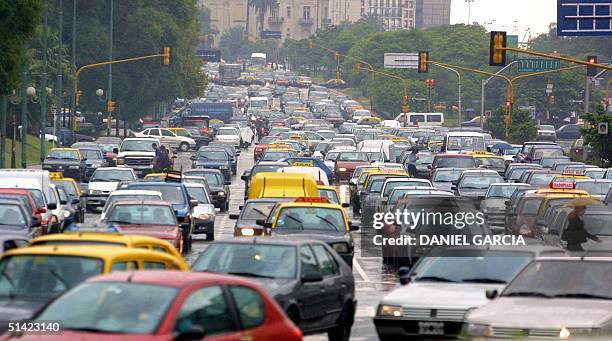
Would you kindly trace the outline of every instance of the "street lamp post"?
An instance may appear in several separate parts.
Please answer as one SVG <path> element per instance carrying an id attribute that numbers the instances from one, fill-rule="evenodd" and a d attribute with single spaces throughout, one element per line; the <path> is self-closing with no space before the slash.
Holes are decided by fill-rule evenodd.
<path id="1" fill-rule="evenodd" d="M 471 15 L 471 4 L 476 1 L 474 0 L 465 0 L 465 1 L 468 5 L 468 14 L 467 25 L 470 25 Z"/>
<path id="2" fill-rule="evenodd" d="M 5 168 L 6 156 L 6 137 L 7 121 L 7 117 L 8 103 L 7 96 L 3 95 L 2 97 L 1 95 L 0 112 L 0 168 Z"/>
<path id="3" fill-rule="evenodd" d="M 113 61 L 113 26 L 114 0 L 110 0 L 110 9 L 109 32 L 109 61 Z M 108 68 L 108 84 L 107 101 L 112 101 L 112 69 L 113 65 L 109 63 Z M 111 113 L 109 110 L 107 120 L 111 121 Z M 107 136 L 110 136 L 110 124 L 107 132 Z"/>
<path id="4" fill-rule="evenodd" d="M 41 84 L 43 91 L 41 91 L 40 108 L 40 161 L 42 165 L 42 163 L 45 157 L 45 131 L 47 111 L 47 42 L 48 12 L 47 0 L 43 0 L 43 61 L 42 80 Z"/>
<path id="5" fill-rule="evenodd" d="M 438 66 L 453 72 L 458 76 L 458 120 L 460 124 L 462 121 L 462 99 L 461 74 L 456 70 L 452 68 L 446 66 L 440 65 L 436 65 Z"/>
<path id="6" fill-rule="evenodd" d="M 482 80 L 481 85 L 481 102 L 480 119 L 480 128 L 483 129 L 484 127 L 484 122 L 485 100 L 485 88 L 487 84 L 494 76 Z M 514 64 L 518 62 L 515 60 L 510 63 L 495 73 L 497 75 L 504 71 L 510 67 Z"/>
<path id="7" fill-rule="evenodd" d="M 100 88 L 96 90 L 96 94 L 100 102 L 105 103 L 109 103 L 107 102 L 111 100 L 109 99 L 108 98 L 108 93 L 106 97 L 103 89 Z M 112 117 L 110 112 L 109 110 L 107 117 L 107 136 L 110 136 L 111 131 L 111 127 Z M 104 122 L 102 121 L 99 123 L 101 124 Z"/>

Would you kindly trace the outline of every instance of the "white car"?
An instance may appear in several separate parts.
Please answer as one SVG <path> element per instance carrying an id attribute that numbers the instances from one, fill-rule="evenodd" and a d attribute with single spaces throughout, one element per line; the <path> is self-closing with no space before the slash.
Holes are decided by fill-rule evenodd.
<path id="1" fill-rule="evenodd" d="M 152 137 L 158 139 L 162 145 L 165 145 L 173 150 L 177 150 L 182 152 L 186 152 L 190 149 L 194 149 L 196 147 L 196 143 L 194 139 L 187 137 L 183 136 L 179 136 L 170 130 L 163 128 L 149 128 L 134 134 L 135 137 Z"/>
<path id="2" fill-rule="evenodd" d="M 110 194 L 118 188 L 120 184 L 135 181 L 137 178 L 134 172 L 131 168 L 121 167 L 102 167 L 95 170 L 90 179 L 88 186 L 88 196 L 86 202 L 86 208 L 90 213 L 94 209 L 104 207 L 107 199 Z"/>
<path id="3" fill-rule="evenodd" d="M 163 200 L 161 192 L 157 191 L 145 190 L 117 190 L 112 192 L 106 200 L 105 206 L 103 208 L 99 219 L 100 221 L 104 220 L 107 212 L 112 203 L 122 200 Z"/>
<path id="4" fill-rule="evenodd" d="M 215 138 L 216 141 L 226 143 L 231 143 L 235 145 L 233 146 L 240 147 L 241 145 L 241 136 L 240 132 L 237 128 L 233 127 L 220 127 L 217 131 Z"/>

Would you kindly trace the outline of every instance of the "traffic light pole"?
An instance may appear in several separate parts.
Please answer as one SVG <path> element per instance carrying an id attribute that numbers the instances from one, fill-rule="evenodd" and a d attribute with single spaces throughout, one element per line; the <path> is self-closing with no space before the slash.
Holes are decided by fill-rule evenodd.
<path id="1" fill-rule="evenodd" d="M 554 54 L 550 54 L 539 52 L 514 48 L 505 47 L 507 48 L 497 48 L 500 50 L 515 52 L 530 55 L 542 57 L 564 61 L 585 66 L 600 68 L 607 70 L 612 70 L 612 65 L 599 64 L 572 58 L 559 56 Z"/>
<path id="2" fill-rule="evenodd" d="M 453 68 L 445 66 L 439 65 L 435 65 L 437 66 L 446 69 L 455 73 L 458 77 L 458 83 L 459 81 L 458 90 L 458 122 L 461 123 L 462 121 L 462 97 L 461 92 L 462 94 L 461 87 L 461 75 L 458 71 Z"/>

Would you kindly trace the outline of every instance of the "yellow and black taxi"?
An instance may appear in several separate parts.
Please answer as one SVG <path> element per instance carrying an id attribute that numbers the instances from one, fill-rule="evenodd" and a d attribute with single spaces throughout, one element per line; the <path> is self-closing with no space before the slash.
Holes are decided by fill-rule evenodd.
<path id="1" fill-rule="evenodd" d="M 64 193 L 60 192 L 60 201 L 66 201 L 65 205 L 66 209 L 64 215 L 65 227 L 73 223 L 83 223 L 85 216 L 85 206 L 81 199 L 81 189 L 77 182 L 73 178 L 64 177 L 62 173 L 58 172 L 50 172 L 49 175 L 52 183 L 61 188 Z M 62 194 L 66 194 L 66 198 L 61 198 Z"/>
<path id="2" fill-rule="evenodd" d="M 51 148 L 43 161 L 42 168 L 51 172 L 61 172 L 64 176 L 72 178 L 79 182 L 85 181 L 86 164 L 86 160 L 78 148 Z"/>
<path id="3" fill-rule="evenodd" d="M 190 271 L 184 264 L 177 261 L 174 256 L 151 250 L 100 245 L 44 245 L 33 246 L 11 250 L 3 254 L 0 260 L 0 266 L 3 276 L 0 276 L 0 312 L 3 318 L 1 323 L 6 324 L 10 321 L 29 319 L 37 311 L 51 300 L 59 295 L 93 276 L 119 271 L 140 270 L 173 270 Z M 0 325 L 5 330 L 7 325 Z"/>
<path id="4" fill-rule="evenodd" d="M 503 174 L 505 170 L 505 159 L 501 156 L 499 156 L 493 153 L 487 152 L 469 152 L 468 154 L 473 156 L 477 166 L 480 168 L 484 168 L 496 171 L 500 174 Z"/>
<path id="5" fill-rule="evenodd" d="M 327 198 L 317 197 L 300 197 L 291 202 L 278 203 L 265 220 L 257 220 L 257 224 L 265 227 L 268 235 L 289 235 L 293 238 L 299 237 L 324 241 L 332 247 L 347 263 L 351 268 L 354 254 L 354 242 L 350 232 L 359 230 L 359 226 L 349 221 L 342 205 L 330 203 Z"/>

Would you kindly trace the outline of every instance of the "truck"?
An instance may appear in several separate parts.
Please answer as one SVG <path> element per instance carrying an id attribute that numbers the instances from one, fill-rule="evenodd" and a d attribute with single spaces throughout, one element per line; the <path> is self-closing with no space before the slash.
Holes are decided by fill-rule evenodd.
<path id="1" fill-rule="evenodd" d="M 267 55 L 264 53 L 252 53 L 251 56 L 250 61 L 250 65 L 254 67 L 264 68 L 267 64 Z"/>
<path id="2" fill-rule="evenodd" d="M 237 85 L 242 71 L 242 64 L 224 64 L 219 65 L 219 83 L 225 85 Z"/>

